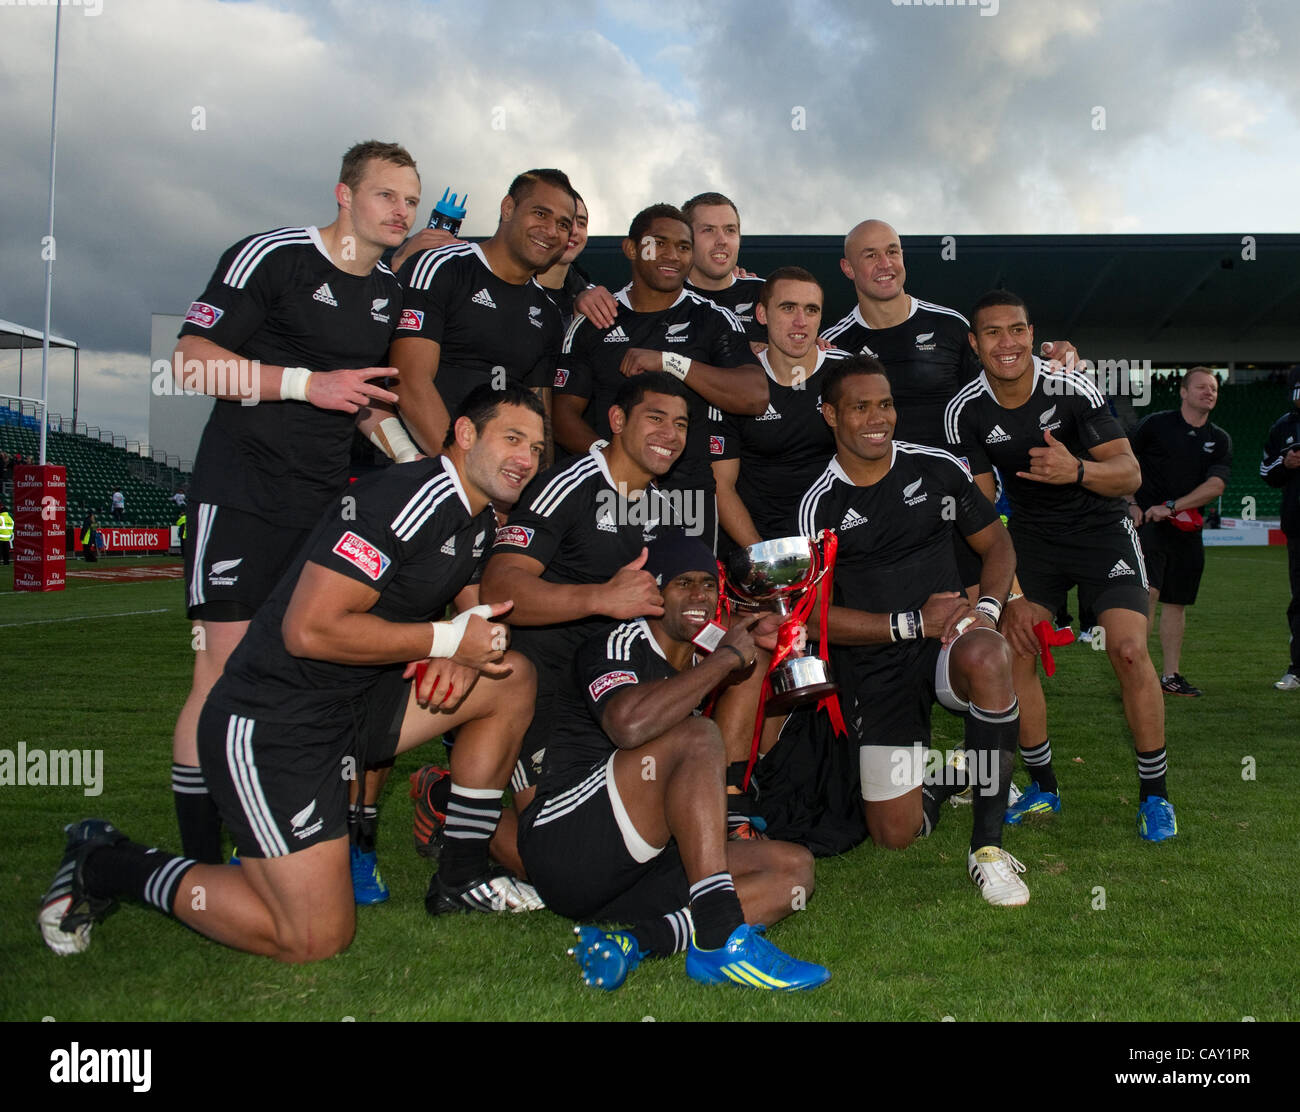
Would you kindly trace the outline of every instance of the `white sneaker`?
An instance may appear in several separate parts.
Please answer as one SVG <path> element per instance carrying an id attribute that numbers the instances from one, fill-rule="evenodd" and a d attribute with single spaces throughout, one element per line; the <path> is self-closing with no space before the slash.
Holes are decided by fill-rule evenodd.
<path id="1" fill-rule="evenodd" d="M 1294 673 L 1289 671 L 1279 680 L 1274 683 L 1275 689 L 1282 691 L 1287 691 L 1300 689 L 1300 678 Z"/>
<path id="2" fill-rule="evenodd" d="M 986 846 L 968 854 L 968 871 L 988 903 L 995 906 L 1021 906 L 1028 902 L 1030 895 L 1028 887 L 1017 875 L 1026 871 L 1026 866 L 1000 847 Z"/>

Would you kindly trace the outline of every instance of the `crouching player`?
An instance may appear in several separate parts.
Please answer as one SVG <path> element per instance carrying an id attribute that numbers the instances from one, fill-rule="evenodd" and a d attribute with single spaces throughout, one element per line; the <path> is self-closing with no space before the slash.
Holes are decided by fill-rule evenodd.
<path id="1" fill-rule="evenodd" d="M 749 673 L 756 659 L 756 637 L 774 647 L 775 618 L 754 627 L 753 617 L 734 623 L 711 655 L 693 664 L 693 639 L 714 615 L 718 590 L 716 562 L 706 544 L 673 531 L 652 542 L 646 566 L 661 585 L 664 615 L 626 621 L 583 645 L 574 664 L 582 687 L 562 694 L 536 797 L 520 819 L 519 849 L 530 878 L 555 912 L 571 918 L 632 925 L 620 930 L 578 926 L 574 953 L 587 983 L 612 991 L 646 956 L 687 952 L 686 971 L 696 982 L 778 990 L 812 989 L 830 979 L 826 968 L 790 958 L 763 937 L 763 928 L 803 906 L 814 885 L 813 857 L 806 849 L 777 841 L 727 841 L 724 745 L 716 725 L 695 710 L 711 691 Z"/>
<path id="2" fill-rule="evenodd" d="M 509 602 L 463 612 L 452 622 L 435 621 L 453 599 L 472 605 L 465 591 L 496 528 L 489 499 L 513 502 L 536 470 L 544 444 L 543 408 L 529 389 L 484 387 L 467 397 L 443 455 L 386 470 L 353 486 L 327 513 L 253 622 L 206 702 L 199 728 L 199 758 L 220 814 L 239 845 L 242 865 L 205 865 L 130 841 L 108 822 L 89 819 L 68 827 L 66 852 L 38 916 L 46 943 L 61 955 L 86 950 L 92 925 L 113 909 L 118 896 L 134 896 L 228 946 L 294 963 L 323 959 L 346 949 L 354 935 L 355 917 L 346 829 L 348 781 L 363 767 L 458 727 L 445 850 L 425 903 L 430 912 L 540 908 L 535 892 L 488 863 L 488 841 L 501 814 L 501 799 L 532 711 L 535 680 L 531 664 L 508 648 L 507 628 L 493 620 L 510 610 Z"/>
<path id="3" fill-rule="evenodd" d="M 1012 653 L 995 628 L 1015 571 L 1015 552 L 1007 529 L 956 458 L 941 450 L 893 440 L 895 413 L 889 375 L 878 359 L 859 355 L 833 365 L 821 387 L 823 413 L 835 436 L 837 454 L 800 503 L 799 528 L 808 537 L 827 529 L 838 532 L 838 554 L 828 629 L 838 681 L 847 698 L 845 713 L 858 745 L 866 824 L 874 844 L 901 850 L 937 823 L 940 801 L 961 785 L 923 785 L 933 701 L 964 718 L 967 760 L 976 766 L 973 828 L 967 869 L 989 904 L 1014 907 L 1028 902 L 1030 891 L 1018 875 L 1025 867 L 1001 848 L 1003 818 L 1018 735 L 1018 707 L 1012 680 Z M 979 603 L 970 610 L 952 545 L 955 529 L 981 559 Z"/>

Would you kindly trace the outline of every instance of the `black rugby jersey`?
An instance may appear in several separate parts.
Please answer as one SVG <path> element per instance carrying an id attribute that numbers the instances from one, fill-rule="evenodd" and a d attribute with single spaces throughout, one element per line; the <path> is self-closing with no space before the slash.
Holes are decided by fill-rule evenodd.
<path id="1" fill-rule="evenodd" d="M 587 776 L 595 766 L 607 760 L 617 748 L 600 725 L 604 711 L 613 694 L 631 685 L 649 683 L 675 676 L 678 672 L 669 664 L 644 619 L 632 619 L 588 639 L 579 646 L 573 659 L 574 684 L 560 693 L 556 708 L 555 725 L 548 742 L 538 793 L 547 799 Z"/>
<path id="2" fill-rule="evenodd" d="M 455 243 L 418 253 L 405 261 L 398 274 L 403 288 L 404 305 L 395 338 L 424 338 L 442 345 L 435 384 L 448 412 L 454 415 L 468 393 L 478 385 L 502 385 L 495 379 L 502 367 L 508 382 L 534 387 L 550 385 L 563 334 L 560 311 L 548 293 L 532 279 L 520 286 L 509 283 L 493 274 L 478 244 Z"/>
<path id="3" fill-rule="evenodd" d="M 452 461 L 442 456 L 389 468 L 356 482 L 324 515 L 298 557 L 261 608 L 228 663 L 210 698 L 222 707 L 250 718 L 281 722 L 332 721 L 377 683 L 402 672 L 405 664 L 373 665 L 340 664 L 292 656 L 285 646 L 281 625 L 304 565 L 308 560 L 372 588 L 381 595 L 368 613 L 393 622 L 441 621 L 445 608 L 482 567 L 496 523 L 490 506 L 474 516 Z"/>
<path id="4" fill-rule="evenodd" d="M 688 280 L 684 285 L 687 290 L 709 300 L 732 313 L 743 326 L 748 340 L 757 343 L 767 344 L 767 328 L 756 320 L 756 310 L 765 280 L 757 277 L 736 277 L 730 286 L 721 290 L 708 290 L 696 286 Z"/>
<path id="5" fill-rule="evenodd" d="M 364 278 L 341 270 L 330 260 L 316 227 L 278 229 L 243 239 L 225 252 L 202 295 L 190 307 L 179 335 L 204 337 L 246 359 L 274 366 L 304 367 L 317 373 L 386 365 L 387 350 L 402 308 L 400 284 L 381 262 Z M 196 458 L 190 496 L 193 501 L 237 508 L 287 528 L 306 529 L 313 527 L 325 506 L 346 482 L 356 415 L 317 408 L 308 403 L 272 401 L 254 406 L 217 399 L 204 431 Z"/>
<path id="6" fill-rule="evenodd" d="M 1271 487 L 1283 489 L 1281 527 L 1288 537 L 1300 536 L 1300 469 L 1286 469 L 1285 460 L 1288 451 L 1300 447 L 1300 410 L 1293 409 L 1274 422 L 1270 429 L 1262 453 L 1260 474 Z"/>
<path id="7" fill-rule="evenodd" d="M 959 460 L 943 450 L 897 441 L 893 443 L 890 471 L 876 485 L 856 486 L 835 458 L 809 489 L 799 505 L 799 531 L 808 537 L 829 528 L 838 534 L 838 551 L 834 574 L 834 603 L 873 614 L 918 609 L 936 592 L 962 590 L 962 579 L 954 556 L 953 530 L 968 538 L 999 519 L 994 508 L 978 489 Z"/>
<path id="8" fill-rule="evenodd" d="M 1025 530 L 1049 540 L 1064 534 L 1082 533 L 1128 520 L 1126 498 L 1098 495 L 1079 484 L 1055 485 L 1017 477 L 1017 472 L 1030 470 L 1030 448 L 1045 446 L 1045 432 L 1050 429 L 1054 438 L 1064 444 L 1076 457 L 1082 457 L 1094 446 L 1125 438 L 1121 426 L 1109 410 L 1104 397 L 1088 377 L 1077 372 L 1049 373 L 1040 359 L 1034 357 L 1033 389 L 1026 403 L 1011 411 L 1000 406 L 984 373 L 958 393 L 945 412 L 945 431 L 954 453 L 966 459 L 974 475 L 988 473 L 996 465 L 1013 511 L 1011 521 L 1013 533 Z"/>
<path id="9" fill-rule="evenodd" d="M 642 498 L 630 504 L 615 487 L 599 442 L 586 454 L 552 468 L 535 478 L 526 488 L 506 524 L 496 532 L 492 554 L 526 555 L 543 563 L 542 579 L 551 583 L 582 584 L 604 583 L 640 555 L 642 549 L 659 535 L 672 504 L 660 501 L 661 493 L 651 486 Z M 544 626 L 515 626 L 512 643 L 547 672 L 567 667 L 577 646 L 616 619 L 599 615 L 590 618 Z"/>
<path id="10" fill-rule="evenodd" d="M 762 539 L 766 540 L 798 534 L 797 515 L 799 501 L 814 479 L 822 473 L 835 452 L 834 436 L 821 413 L 820 374 L 825 364 L 849 357 L 848 353 L 834 349 L 823 351 L 814 348 L 810 355 L 816 354 L 811 373 L 796 386 L 785 387 L 773 376 L 766 351 L 758 359 L 769 379 L 769 405 L 764 415 L 755 416 L 724 415 L 709 443 L 713 459 L 738 459 L 740 463 L 736 489 Z"/>
<path id="11" fill-rule="evenodd" d="M 1142 471 L 1142 485 L 1134 497 L 1143 510 L 1187 494 L 1210 477 L 1218 477 L 1226 483 L 1231 475 L 1232 443 L 1227 431 L 1209 421 L 1199 428 L 1189 425 L 1177 409 L 1151 414 L 1140 423 L 1130 440 Z"/>
<path id="12" fill-rule="evenodd" d="M 889 369 L 897 419 L 895 435 L 898 439 L 942 448 L 947 446 L 943 425 L 944 409 L 960 388 L 980 374 L 981 366 L 968 341 L 969 322 L 957 311 L 912 297 L 910 317 L 896 326 L 876 330 L 867 325 L 858 306 L 821 334 L 823 339 L 850 353 L 876 356 Z"/>
<path id="13" fill-rule="evenodd" d="M 629 285 L 616 293 L 620 308 L 614 324 L 609 329 L 598 329 L 580 313 L 567 332 L 555 377 L 556 393 L 590 399 L 583 417 L 601 438 L 609 438 L 608 411 L 625 380 L 618 367 L 629 348 L 669 351 L 718 367 L 731 368 L 757 363 L 740 324 L 728 311 L 685 289 L 670 308 L 652 313 L 635 312 L 628 299 Z M 689 374 L 684 384 L 687 388 L 689 427 L 684 452 L 660 485 L 665 488 L 715 491 L 709 452 L 709 404 L 690 388 Z"/>

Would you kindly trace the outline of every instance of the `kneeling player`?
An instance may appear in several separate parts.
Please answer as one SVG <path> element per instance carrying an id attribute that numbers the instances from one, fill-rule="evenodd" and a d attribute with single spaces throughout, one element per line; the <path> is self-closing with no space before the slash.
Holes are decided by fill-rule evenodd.
<path id="1" fill-rule="evenodd" d="M 762 937 L 760 923 L 772 923 L 802 907 L 813 886 L 813 859 L 806 849 L 777 841 L 727 841 L 724 744 L 716 726 L 694 710 L 711 691 L 753 668 L 756 650 L 752 619 L 733 624 L 712 655 L 692 666 L 693 640 L 715 612 L 718 587 L 716 565 L 707 545 L 671 532 L 651 544 L 647 567 L 661 583 L 664 616 L 626 621 L 583 645 L 575 660 L 582 694 L 564 693 L 547 750 L 537 796 L 520 819 L 519 849 L 530 877 L 555 911 L 570 918 L 633 924 L 624 931 L 579 926 L 575 954 L 588 984 L 612 990 L 647 956 L 687 951 L 686 972 L 701 984 L 734 984 L 766 990 L 812 989 L 830 978 L 826 968 L 791 958 Z"/>
<path id="2" fill-rule="evenodd" d="M 990 904 L 1014 907 L 1028 902 L 1029 891 L 1017 874 L 1025 868 L 1001 848 L 1001 830 L 1018 730 L 1018 708 L 1012 681 L 1012 653 L 995 628 L 1014 573 L 1015 553 L 1008 532 L 957 459 L 942 450 L 892 440 L 895 416 L 889 376 L 878 359 L 859 355 L 832 366 L 822 387 L 823 413 L 836 438 L 836 456 L 800 503 L 799 526 L 807 537 L 831 529 L 840 534 L 829 632 L 840 689 L 850 693 L 848 720 L 858 742 L 866 824 L 875 845 L 900 850 L 934 827 L 945 792 L 938 784 L 922 790 L 932 701 L 964 717 L 967 759 L 975 764 L 977 786 L 968 871 Z M 981 558 L 980 599 L 972 612 L 964 595 L 953 546 L 954 528 Z"/>
<path id="3" fill-rule="evenodd" d="M 200 721 L 199 749 L 205 775 L 224 822 L 237 840 L 243 866 L 203 865 L 128 841 L 110 823 L 90 819 L 69 827 L 66 853 L 38 917 L 47 944 L 59 954 L 80 952 L 89 945 L 91 928 L 123 894 L 139 898 L 225 945 L 294 963 L 326 958 L 348 947 L 356 927 L 346 828 L 348 780 L 367 765 L 458 727 L 446 848 L 425 902 L 430 912 L 540 908 L 535 892 L 488 864 L 488 841 L 501 814 L 501 798 L 532 711 L 535 680 L 531 664 L 507 648 L 507 628 L 491 620 L 509 611 L 508 601 L 431 623 L 470 581 L 495 526 L 489 498 L 513 501 L 534 473 L 544 445 L 543 408 L 528 389 L 480 387 L 467 398 L 446 454 L 384 471 L 357 484 L 328 512 L 258 615 L 208 699 Z M 417 661 L 428 660 L 422 676 L 411 683 Z"/>

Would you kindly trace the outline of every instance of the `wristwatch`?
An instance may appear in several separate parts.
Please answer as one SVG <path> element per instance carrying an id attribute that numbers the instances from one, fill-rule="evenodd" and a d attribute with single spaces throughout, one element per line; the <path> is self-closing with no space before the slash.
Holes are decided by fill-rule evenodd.
<path id="1" fill-rule="evenodd" d="M 1172 513 L 1175 511 L 1176 500 L 1170 499 L 1165 502 L 1164 504 L 1168 510 Z"/>

